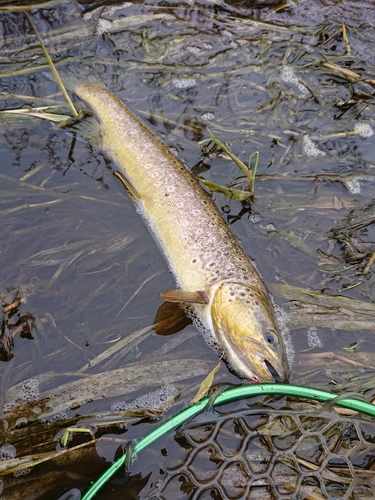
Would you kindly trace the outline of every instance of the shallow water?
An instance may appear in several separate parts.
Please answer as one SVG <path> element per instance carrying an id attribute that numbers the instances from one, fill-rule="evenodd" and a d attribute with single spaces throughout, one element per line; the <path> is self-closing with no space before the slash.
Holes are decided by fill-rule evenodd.
<path id="1" fill-rule="evenodd" d="M 373 332 L 375 291 L 371 257 L 375 251 L 373 228 L 374 149 L 373 88 L 374 40 L 370 27 L 375 11 L 371 4 L 295 2 L 291 7 L 280 4 L 204 2 L 199 3 L 127 3 L 122 6 L 46 2 L 28 10 L 58 68 L 80 63 L 82 74 L 98 73 L 107 86 L 152 126 L 154 131 L 190 168 L 202 160 L 210 169 L 199 175 L 225 186 L 240 178 L 240 171 L 230 160 L 203 155 L 196 142 L 208 137 L 207 126 L 244 161 L 257 149 L 260 154 L 255 204 L 243 205 L 215 193 L 214 198 L 255 262 L 277 303 L 289 316 L 288 326 L 296 354 L 290 381 L 318 387 L 357 390 L 370 388 L 375 364 Z M 1 363 L 3 393 L 14 386 L 2 403 L 11 402 L 24 380 L 34 380 L 35 391 L 24 391 L 19 403 L 38 401 L 30 414 L 20 409 L 8 418 L 11 427 L 2 431 L 2 442 L 13 442 L 21 455 L 54 449 L 53 435 L 66 424 L 60 422 L 39 440 L 39 448 L 32 439 L 37 415 L 57 412 L 68 419 L 97 418 L 98 412 L 110 412 L 112 403 L 131 400 L 171 382 L 183 393 L 171 413 L 186 403 L 218 359 L 191 326 L 178 337 L 157 337 L 148 331 L 159 305 L 158 292 L 174 286 L 168 268 L 120 183 L 112 175 L 115 167 L 100 148 L 92 117 L 71 129 L 56 129 L 50 121 L 18 113 L 2 113 L 0 192 L 0 279 L 3 301 L 8 304 L 17 295 L 25 300 L 6 321 L 12 333 L 20 322 L 23 330 L 27 312 L 35 318 L 31 339 L 15 335 L 11 361 Z M 0 55 L 0 108 L 6 111 L 56 105 L 49 113 L 70 113 L 46 67 L 44 57 L 25 15 L 17 7 L 2 3 Z M 60 399 L 54 408 L 42 407 L 35 392 L 49 396 L 82 377 L 129 367 L 138 380 L 150 365 L 158 376 L 144 378 L 143 383 L 129 382 L 106 398 L 86 396 L 78 410 Z M 111 461 L 123 440 L 113 436 L 124 431 L 107 426 L 95 448 L 99 456 Z M 94 467 L 80 466 L 78 477 L 71 472 L 71 485 L 84 488 L 105 465 L 99 458 Z M 68 486 L 55 485 L 57 465 L 53 462 L 40 498 L 50 498 L 52 485 L 56 499 Z M 25 499 L 26 479 L 8 483 L 9 495 Z M 144 422 L 130 427 L 125 438 L 137 438 L 148 432 L 149 423 Z M 224 365 L 214 379 L 218 382 L 239 383 Z M 183 373 L 177 360 L 192 360 L 190 372 Z M 174 369 L 163 375 L 163 361 L 175 361 Z M 345 23 L 351 53 L 347 53 L 341 22 Z M 358 342 L 355 352 L 343 350 Z"/>

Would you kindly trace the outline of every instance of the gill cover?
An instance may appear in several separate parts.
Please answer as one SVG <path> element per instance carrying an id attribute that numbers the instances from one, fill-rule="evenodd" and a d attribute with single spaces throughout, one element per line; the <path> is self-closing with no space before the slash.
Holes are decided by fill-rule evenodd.
<path id="1" fill-rule="evenodd" d="M 224 350 L 224 355 L 228 363 L 241 377 L 253 382 L 287 382 L 289 377 L 289 368 L 283 340 L 277 326 L 270 300 L 266 293 L 260 293 L 249 286 L 241 283 L 225 282 L 216 290 L 211 307 L 211 314 L 214 330 L 218 341 Z"/>

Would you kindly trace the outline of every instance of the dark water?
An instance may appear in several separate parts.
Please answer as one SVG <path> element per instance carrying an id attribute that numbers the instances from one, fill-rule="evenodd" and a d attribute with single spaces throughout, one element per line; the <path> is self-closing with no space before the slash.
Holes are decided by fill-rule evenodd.
<path id="1" fill-rule="evenodd" d="M 375 9 L 368 3 L 296 2 L 291 6 L 282 3 L 208 2 L 198 3 L 128 3 L 121 6 L 49 2 L 28 10 L 58 68 L 80 64 L 83 76 L 93 71 L 150 126 L 190 168 L 202 160 L 211 168 L 201 175 L 224 186 L 236 182 L 242 172 L 230 160 L 203 155 L 196 142 L 207 138 L 206 125 L 244 161 L 256 150 L 260 153 L 255 203 L 249 205 L 214 195 L 279 304 L 289 316 L 288 324 L 296 354 L 290 381 L 330 389 L 368 390 L 375 364 L 373 332 L 375 290 L 371 258 L 375 250 L 373 227 L 374 148 L 373 91 L 374 37 L 370 27 L 375 17 Z M 100 148 L 93 118 L 71 128 L 58 130 L 50 121 L 18 113 L 2 113 L 0 192 L 0 281 L 4 305 L 19 297 L 24 301 L 4 317 L 3 333 L 13 335 L 13 347 L 6 352 L 1 363 L 3 403 L 7 403 L 2 443 L 14 443 L 18 457 L 55 450 L 57 431 L 92 415 L 95 427 L 101 412 L 109 420 L 113 402 L 128 401 L 171 382 L 182 395 L 171 412 L 186 404 L 217 359 L 192 326 L 177 337 L 157 337 L 148 331 L 159 305 L 158 292 L 175 286 L 166 264 L 117 179 L 112 176 L 114 166 Z M 1 110 L 6 111 L 51 106 L 48 113 L 71 113 L 45 65 L 44 55 L 20 6 L 1 3 L 0 80 Z M 103 436 L 96 445 L 64 462 L 53 461 L 28 475 L 4 480 L 6 498 L 58 498 L 65 490 L 75 486 L 83 489 L 107 466 L 124 442 L 123 428 L 107 423 L 98 434 Z M 48 409 L 39 402 L 39 394 L 59 393 L 77 379 L 128 367 L 135 377 L 99 396 L 89 390 L 78 409 L 58 400 Z M 124 438 L 138 438 L 149 431 L 149 421 L 135 426 L 130 423 Z M 41 425 L 38 415 L 55 413 L 68 420 Z M 216 381 L 239 383 L 223 364 Z M 9 389 L 30 379 L 15 408 L 13 401 L 21 386 L 6 394 Z M 38 495 L 30 492 L 41 474 L 45 485 Z M 178 361 L 191 359 L 188 373 Z M 346 27 L 350 54 L 343 36 L 342 21 Z M 354 353 L 343 349 L 360 342 Z M 69 478 L 62 485 L 58 470 Z M 171 363 L 167 374 L 161 363 Z M 366 380 L 351 382 L 359 374 Z M 145 376 L 147 366 L 155 376 Z M 83 105 L 73 96 L 76 106 Z"/>

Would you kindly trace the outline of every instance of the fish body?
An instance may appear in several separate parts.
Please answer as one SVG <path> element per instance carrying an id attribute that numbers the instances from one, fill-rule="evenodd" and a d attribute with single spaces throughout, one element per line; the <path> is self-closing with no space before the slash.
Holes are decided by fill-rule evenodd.
<path id="1" fill-rule="evenodd" d="M 205 332 L 208 342 L 213 344 L 240 377 L 253 382 L 278 380 L 287 382 L 289 371 L 284 343 L 280 334 L 269 295 L 259 275 L 209 195 L 202 187 L 197 179 L 143 123 L 118 98 L 99 82 L 91 83 L 80 82 L 75 85 L 74 92 L 89 105 L 99 119 L 102 145 L 125 177 L 137 207 L 160 244 L 179 288 L 174 295 L 166 293 L 164 298 L 178 302 L 187 303 L 196 325 Z"/>

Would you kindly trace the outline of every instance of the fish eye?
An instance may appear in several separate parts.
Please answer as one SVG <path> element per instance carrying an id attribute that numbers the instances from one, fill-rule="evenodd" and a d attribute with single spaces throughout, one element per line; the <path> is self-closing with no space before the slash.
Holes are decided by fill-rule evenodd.
<path id="1" fill-rule="evenodd" d="M 265 338 L 266 342 L 270 345 L 274 345 L 277 344 L 277 340 L 276 336 L 272 333 L 268 331 L 268 332 L 265 333 Z"/>

